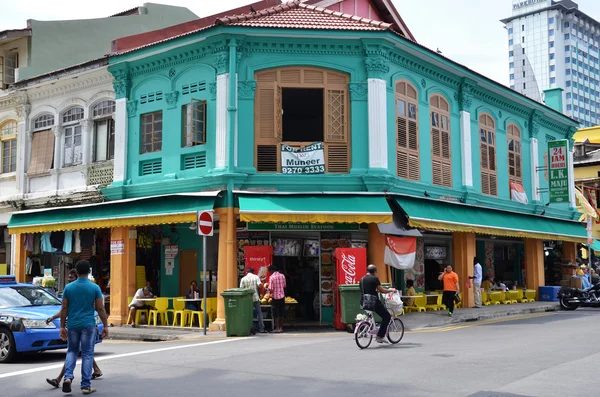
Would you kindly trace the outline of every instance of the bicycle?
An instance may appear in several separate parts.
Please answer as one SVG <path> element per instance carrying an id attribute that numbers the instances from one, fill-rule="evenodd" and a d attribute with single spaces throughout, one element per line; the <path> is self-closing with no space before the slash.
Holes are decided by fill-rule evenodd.
<path id="1" fill-rule="evenodd" d="M 373 336 L 377 335 L 379 328 L 375 322 L 373 314 L 373 311 L 365 310 L 367 318 L 358 323 L 355 328 L 355 342 L 360 349 L 368 348 L 372 342 Z M 391 320 L 386 331 L 386 336 L 389 342 L 393 344 L 399 343 L 402 339 L 404 335 L 404 324 L 389 307 L 388 310 L 392 316 Z"/>

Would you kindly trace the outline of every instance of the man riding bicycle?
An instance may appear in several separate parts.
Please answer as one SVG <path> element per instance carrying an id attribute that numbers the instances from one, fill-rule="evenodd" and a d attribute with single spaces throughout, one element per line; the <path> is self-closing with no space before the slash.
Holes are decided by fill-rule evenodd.
<path id="1" fill-rule="evenodd" d="M 371 310 L 378 314 L 382 319 L 376 339 L 376 343 L 388 343 L 384 338 L 391 319 L 391 315 L 383 304 L 379 299 L 378 292 L 383 294 L 393 292 L 397 292 L 395 288 L 388 289 L 383 288 L 377 275 L 377 269 L 375 265 L 371 264 L 367 267 L 368 274 L 363 277 L 359 282 L 361 293 L 361 302 L 365 310 Z"/>

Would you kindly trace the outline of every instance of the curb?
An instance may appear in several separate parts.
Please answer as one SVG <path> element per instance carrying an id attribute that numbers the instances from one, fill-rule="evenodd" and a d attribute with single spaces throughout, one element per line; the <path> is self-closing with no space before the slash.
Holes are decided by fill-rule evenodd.
<path id="1" fill-rule="evenodd" d="M 522 308 L 514 310 L 507 309 L 507 311 L 499 311 L 491 313 L 483 313 L 479 314 L 475 313 L 469 314 L 464 314 L 459 317 L 447 318 L 444 322 L 443 320 L 435 323 L 417 327 L 417 328 L 407 328 L 407 330 L 417 330 L 428 329 L 463 323 L 472 322 L 483 321 L 516 316 L 520 316 L 528 314 L 534 314 L 539 313 L 552 312 L 560 310 L 559 304 L 549 304 L 547 305 L 530 308 Z"/>
<path id="2" fill-rule="evenodd" d="M 147 334 L 143 333 L 137 334 L 121 333 L 117 331 L 110 330 L 109 336 L 108 340 L 119 340 L 130 341 L 153 342 L 159 342 L 179 340 L 182 338 L 179 336 L 167 334 L 165 335 Z"/>

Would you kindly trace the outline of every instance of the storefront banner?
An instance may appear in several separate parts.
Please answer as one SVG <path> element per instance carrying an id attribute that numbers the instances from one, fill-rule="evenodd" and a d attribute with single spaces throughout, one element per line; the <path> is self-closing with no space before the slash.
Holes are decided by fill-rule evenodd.
<path id="1" fill-rule="evenodd" d="M 411 269 L 414 267 L 416 255 L 416 237 L 401 237 L 387 236 L 386 234 L 386 244 L 384 256 L 384 262 L 385 264 L 401 270 L 406 270 Z"/>
<path id="2" fill-rule="evenodd" d="M 511 198 L 512 201 L 515 201 L 524 204 L 528 204 L 528 198 L 526 194 L 522 185 L 518 183 L 514 182 L 510 182 Z"/>
<path id="3" fill-rule="evenodd" d="M 359 280 L 366 274 L 366 266 L 367 261 L 366 248 L 336 248 L 335 253 L 336 263 L 337 283 L 338 285 L 351 284 L 358 284 Z"/>
<path id="4" fill-rule="evenodd" d="M 301 149 L 297 149 L 284 144 L 281 145 L 281 159 L 282 173 L 287 174 L 321 174 L 325 173 L 325 165 L 323 143 L 321 142 L 316 142 Z"/>
<path id="5" fill-rule="evenodd" d="M 549 187 L 550 203 L 563 203 L 569 201 L 568 162 L 568 140 L 557 140 L 555 141 L 548 142 L 549 174 Z"/>
<path id="6" fill-rule="evenodd" d="M 356 223 L 305 223 L 283 222 L 249 222 L 247 225 L 248 230 L 283 230 L 318 231 L 351 231 L 360 229 L 360 224 Z"/>
<path id="7" fill-rule="evenodd" d="M 268 281 L 270 274 L 268 270 L 272 263 L 273 249 L 271 246 L 266 246 L 248 246 L 244 247 L 245 265 L 246 273 L 249 268 L 254 268 L 254 274 L 258 275 L 263 284 Z"/>

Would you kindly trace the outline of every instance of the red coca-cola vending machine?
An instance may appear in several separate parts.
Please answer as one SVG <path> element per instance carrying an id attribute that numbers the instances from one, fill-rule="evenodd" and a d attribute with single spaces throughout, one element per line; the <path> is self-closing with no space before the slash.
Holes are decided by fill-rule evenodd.
<path id="1" fill-rule="evenodd" d="M 346 284 L 358 284 L 361 278 L 366 274 L 367 260 L 367 253 L 366 248 L 336 248 L 334 255 L 336 263 L 336 281 L 334 287 L 334 329 L 345 330 L 347 326 L 341 320 L 341 304 L 338 286 Z"/>

